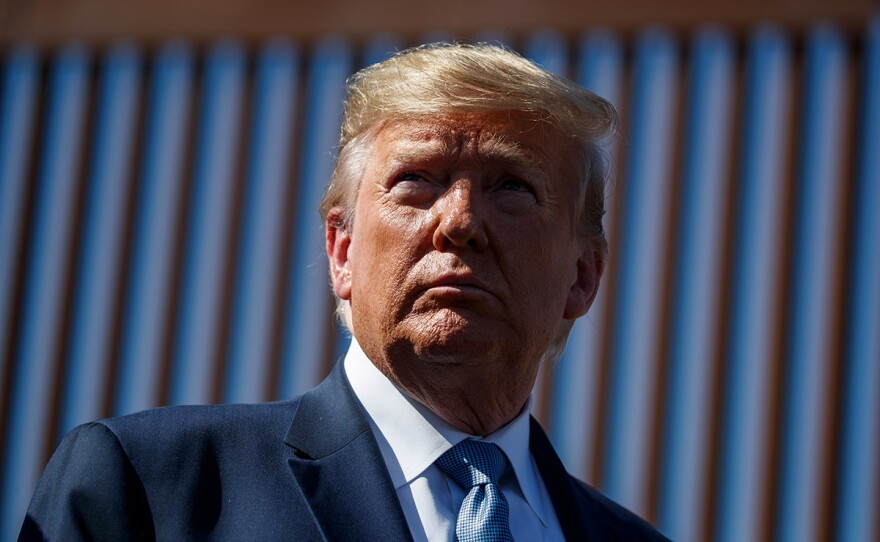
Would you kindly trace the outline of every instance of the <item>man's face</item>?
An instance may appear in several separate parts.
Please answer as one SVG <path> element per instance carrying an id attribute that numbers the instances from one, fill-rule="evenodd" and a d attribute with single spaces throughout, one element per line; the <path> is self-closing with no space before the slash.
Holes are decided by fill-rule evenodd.
<path id="1" fill-rule="evenodd" d="M 334 289 L 339 297 L 350 301 L 354 335 L 372 360 L 387 359 L 386 372 L 417 371 L 413 360 L 430 363 L 484 365 L 487 370 L 509 372 L 516 378 L 534 379 L 540 357 L 553 340 L 562 321 L 584 315 L 593 299 L 601 271 L 601 253 L 575 231 L 574 202 L 578 177 L 573 158 L 576 147 L 553 128 L 513 113 L 455 115 L 387 124 L 376 136 L 359 188 L 352 231 L 337 230 L 328 219 L 328 245 Z"/>

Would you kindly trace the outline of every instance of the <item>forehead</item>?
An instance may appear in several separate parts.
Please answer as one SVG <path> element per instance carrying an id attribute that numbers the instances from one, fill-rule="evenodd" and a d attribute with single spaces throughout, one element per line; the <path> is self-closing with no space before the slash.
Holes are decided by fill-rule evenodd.
<path id="1" fill-rule="evenodd" d="M 374 142 L 374 155 L 376 159 L 409 162 L 446 159 L 453 160 L 474 160 L 485 163 L 496 162 L 523 168 L 533 169 L 551 177 L 561 173 L 575 163 L 576 146 L 556 128 L 545 122 L 519 114 L 507 112 L 492 113 L 445 115 L 412 119 L 398 119 L 390 120 L 380 127 Z"/>

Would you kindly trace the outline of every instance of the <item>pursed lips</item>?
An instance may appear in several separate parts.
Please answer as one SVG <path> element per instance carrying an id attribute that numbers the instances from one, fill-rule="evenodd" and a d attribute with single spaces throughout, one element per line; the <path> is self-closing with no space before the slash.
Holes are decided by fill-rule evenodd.
<path id="1" fill-rule="evenodd" d="M 443 292 L 452 295 L 460 295 L 477 294 L 481 293 L 490 295 L 497 298 L 498 296 L 491 290 L 487 284 L 472 273 L 447 273 L 425 281 L 419 293 L 423 293 L 434 289 L 437 293 Z"/>

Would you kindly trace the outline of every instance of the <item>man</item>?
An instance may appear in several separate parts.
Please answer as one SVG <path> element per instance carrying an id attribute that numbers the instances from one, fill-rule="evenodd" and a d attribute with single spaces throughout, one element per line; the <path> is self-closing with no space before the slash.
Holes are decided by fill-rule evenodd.
<path id="1" fill-rule="evenodd" d="M 437 45 L 410 50 L 360 72 L 349 81 L 337 166 L 322 205 L 331 278 L 340 316 L 353 333 L 352 348 L 323 384 L 298 399 L 274 404 L 166 408 L 88 424 L 71 432 L 51 460 L 37 489 L 22 532 L 23 539 L 134 539 L 323 540 L 662 540 L 649 525 L 568 475 L 540 428 L 528 415 L 529 395 L 541 363 L 556 361 L 574 320 L 586 313 L 597 291 L 604 264 L 605 245 L 601 223 L 606 166 L 600 145 L 615 127 L 616 113 L 603 99 L 547 73 L 513 53 L 491 46 Z"/>

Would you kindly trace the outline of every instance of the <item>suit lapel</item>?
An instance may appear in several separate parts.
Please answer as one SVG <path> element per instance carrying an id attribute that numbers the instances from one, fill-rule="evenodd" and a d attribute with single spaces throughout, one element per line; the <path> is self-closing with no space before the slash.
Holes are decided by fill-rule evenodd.
<path id="1" fill-rule="evenodd" d="M 535 419 L 531 417 L 530 424 L 530 449 L 537 465 L 540 474 L 551 499 L 555 511 L 566 540 L 590 540 L 588 519 L 578 505 L 579 499 L 573 486 L 575 482 L 568 473 L 552 446 L 542 428 Z"/>
<path id="2" fill-rule="evenodd" d="M 289 460 L 290 468 L 303 498 L 311 510 L 325 538 L 329 540 L 353 540 L 412 541 L 408 526 L 382 456 L 368 423 L 362 413 L 340 363 L 322 384 L 302 397 L 285 441 L 295 453 Z M 580 498 L 570 477 L 539 424 L 531 418 L 530 435 L 530 448 L 550 497 L 566 540 L 590 540 L 590 519 L 579 504 Z"/>
<path id="3" fill-rule="evenodd" d="M 368 423 L 362 414 L 340 363 L 320 386 L 303 396 L 285 440 L 294 450 L 294 457 L 289 459 L 290 468 L 304 499 L 310 508 L 325 537 L 330 540 L 356 540 L 411 541 L 411 535 L 382 456 Z"/>

